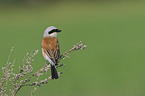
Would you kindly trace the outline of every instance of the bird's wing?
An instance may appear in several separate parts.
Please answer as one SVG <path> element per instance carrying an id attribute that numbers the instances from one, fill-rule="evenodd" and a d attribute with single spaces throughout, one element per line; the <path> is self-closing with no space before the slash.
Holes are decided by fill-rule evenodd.
<path id="1" fill-rule="evenodd" d="M 42 48 L 45 54 L 46 54 L 56 65 L 60 56 L 59 44 L 57 38 L 55 37 L 46 37 L 48 38 L 43 38 L 42 41 Z"/>

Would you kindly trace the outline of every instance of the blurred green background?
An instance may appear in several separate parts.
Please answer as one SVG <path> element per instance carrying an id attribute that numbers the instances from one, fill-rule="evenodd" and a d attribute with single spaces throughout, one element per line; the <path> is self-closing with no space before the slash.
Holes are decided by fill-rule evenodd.
<path id="1" fill-rule="evenodd" d="M 40 50 L 38 55 L 35 57 L 35 61 L 33 64 L 33 66 L 36 70 L 42 67 L 45 63 L 41 53 L 41 41 L 43 34 L 44 30 L 49 26 L 53 25 L 62 30 L 62 32 L 58 35 L 61 51 L 62 54 L 67 50 L 73 47 L 73 45 L 81 40 L 85 44 L 89 46 L 84 50 L 79 51 L 71 53 L 71 58 L 63 60 L 66 66 L 57 70 L 64 72 L 58 80 L 51 80 L 48 84 L 41 87 L 35 92 L 35 96 L 102 96 L 145 96 L 145 29 L 145 1 L 126 1 L 122 0 L 114 1 L 116 0 L 108 1 L 104 0 L 92 1 L 59 1 L 55 0 L 45 1 L 46 0 L 38 1 L 30 0 L 30 2 L 22 0 L 9 0 L 8 2 L 4 2 L 0 1 L 0 57 L 0 67 L 5 66 L 9 52 L 12 46 L 14 46 L 14 53 L 12 58 L 16 57 L 15 69 L 22 64 L 22 60 L 26 53 L 32 51 L 30 50 L 34 48 Z M 31 87 L 25 87 L 19 91 L 18 96 L 30 96 Z M 0 76 L 2 75 L 0 72 Z"/>

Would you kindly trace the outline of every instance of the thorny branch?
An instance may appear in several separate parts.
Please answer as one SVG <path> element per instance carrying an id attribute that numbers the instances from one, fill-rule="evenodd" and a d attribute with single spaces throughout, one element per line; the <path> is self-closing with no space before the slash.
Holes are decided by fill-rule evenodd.
<path id="1" fill-rule="evenodd" d="M 13 51 L 13 46 L 10 52 L 10 56 L 9 54 L 7 62 L 6 65 L 6 67 L 2 67 L 3 71 L 3 75 L 4 74 L 1 79 L 0 88 L 0 92 L 1 96 L 8 96 L 6 92 L 10 91 L 9 94 L 9 96 L 13 96 L 15 96 L 19 91 L 22 87 L 27 86 L 35 86 L 34 90 L 32 91 L 31 92 L 31 96 L 33 96 L 34 92 L 38 89 L 37 88 L 43 85 L 48 83 L 48 80 L 51 80 L 51 76 L 46 78 L 43 80 L 38 81 L 39 77 L 42 75 L 44 74 L 42 73 L 47 73 L 47 69 L 48 70 L 50 69 L 50 65 L 49 65 L 46 63 L 42 68 L 37 71 L 33 73 L 33 68 L 31 64 L 31 62 L 35 61 L 34 60 L 33 57 L 37 54 L 39 50 L 32 50 L 30 54 L 28 53 L 27 52 L 26 57 L 24 57 L 23 61 L 23 65 L 21 66 L 19 66 L 19 73 L 15 74 L 13 71 L 14 64 L 15 62 L 15 58 L 12 64 L 10 61 L 9 62 L 10 58 L 10 57 Z M 69 58 L 70 54 L 69 53 L 76 50 L 81 50 L 87 47 L 87 46 L 82 44 L 82 41 L 81 41 L 75 45 L 74 46 L 74 47 L 67 51 L 63 54 L 60 57 L 59 62 L 62 59 Z M 8 90 L 7 87 L 9 81 L 13 81 L 11 89 Z M 32 77 L 37 77 L 36 81 L 31 83 L 28 82 L 30 82 Z M 22 79 L 22 77 L 23 77 L 30 74 L 31 73 L 33 74 L 29 76 L 25 79 Z M 64 66 L 66 64 L 59 64 L 56 68 Z M 59 76 L 62 72 L 58 72 Z"/>

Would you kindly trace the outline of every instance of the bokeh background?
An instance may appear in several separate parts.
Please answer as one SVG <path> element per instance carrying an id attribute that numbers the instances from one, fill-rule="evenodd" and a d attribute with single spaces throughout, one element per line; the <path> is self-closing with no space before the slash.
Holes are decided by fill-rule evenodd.
<path id="1" fill-rule="evenodd" d="M 77 51 L 71 53 L 71 58 L 63 60 L 66 66 L 57 70 L 64 72 L 58 80 L 51 80 L 48 84 L 41 87 L 35 92 L 35 96 L 102 96 L 145 96 L 145 29 L 145 1 L 133 0 L 92 0 L 76 1 L 68 0 L 64 1 L 56 0 L 8 0 L 6 1 L 0 1 L 0 67 L 5 66 L 9 52 L 12 46 L 14 46 L 14 52 L 12 58 L 16 57 L 15 69 L 16 68 L 21 65 L 24 56 L 33 49 L 40 49 L 39 54 L 34 58 L 35 60 L 33 66 L 36 70 L 42 67 L 45 63 L 41 53 L 41 41 L 43 34 L 44 30 L 49 26 L 53 25 L 62 30 L 62 32 L 58 36 L 59 41 L 61 50 L 61 54 L 62 53 L 71 48 L 75 44 L 81 40 L 85 44 L 88 46 L 85 50 Z M 17 96 L 30 96 L 31 87 L 25 87 L 21 90 L 20 90 Z M 0 72 L 0 76 L 2 75 Z"/>

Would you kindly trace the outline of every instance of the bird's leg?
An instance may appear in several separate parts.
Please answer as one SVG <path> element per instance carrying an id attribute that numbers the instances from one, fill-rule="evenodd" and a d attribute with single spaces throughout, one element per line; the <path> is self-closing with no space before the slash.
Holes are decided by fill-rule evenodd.
<path id="1" fill-rule="evenodd" d="M 63 63 L 59 65 L 58 64 L 56 68 L 61 67 L 66 65 Z"/>

